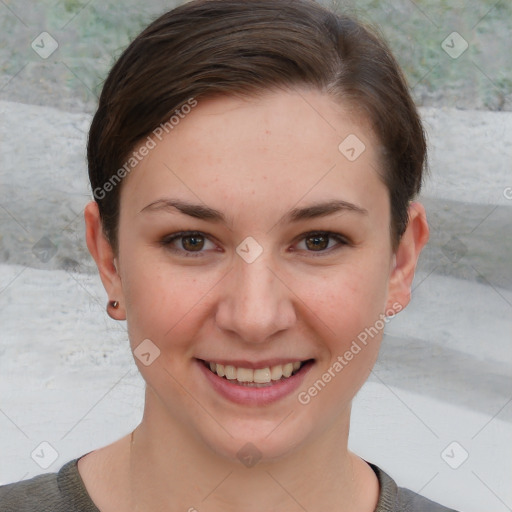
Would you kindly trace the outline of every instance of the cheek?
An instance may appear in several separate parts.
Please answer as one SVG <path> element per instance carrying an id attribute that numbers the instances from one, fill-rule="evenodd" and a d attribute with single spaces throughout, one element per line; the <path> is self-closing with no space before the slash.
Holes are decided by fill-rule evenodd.
<path id="1" fill-rule="evenodd" d="M 147 259 L 151 252 L 135 245 L 130 245 L 127 240 L 125 246 L 120 248 L 124 257 L 122 261 L 123 274 L 122 278 L 123 290 L 126 306 L 126 312 L 128 329 L 132 346 L 137 345 L 142 340 L 148 338 L 160 346 L 159 342 L 163 331 L 171 329 L 175 315 L 184 314 L 185 304 L 184 296 L 187 289 L 183 284 L 179 275 L 167 276 L 169 269 L 153 258 Z"/>
<path id="2" fill-rule="evenodd" d="M 343 266 L 331 271 L 321 279 L 302 278 L 296 282 L 301 285 L 298 291 L 299 297 L 303 297 L 306 304 L 325 325 L 330 332 L 330 336 L 345 342 L 348 337 L 356 336 L 361 330 L 374 324 L 384 310 L 387 293 L 387 276 L 382 264 L 378 262 L 368 263 L 362 261 L 343 267 Z"/>
<path id="3" fill-rule="evenodd" d="M 199 317 L 204 314 L 209 294 L 219 278 L 216 273 L 200 272 L 197 267 L 182 267 L 174 266 L 158 258 L 149 258 L 150 250 L 145 254 L 134 251 L 125 263 L 125 279 L 123 279 L 123 289 L 125 296 L 128 331 L 132 348 L 145 339 L 150 339 L 161 349 L 172 344 L 172 354 L 162 350 L 162 356 L 169 357 L 177 352 L 191 350 L 190 342 L 201 323 Z"/>
<path id="4" fill-rule="evenodd" d="M 386 285 L 386 276 L 377 260 L 373 265 L 358 263 L 332 274 L 309 298 L 315 314 L 309 316 L 321 319 L 311 327 L 314 332 L 321 335 L 321 346 L 324 356 L 320 361 L 318 372 L 301 389 L 298 398 L 300 404 L 312 408 L 311 417 L 322 416 L 328 425 L 335 421 L 341 411 L 345 410 L 368 377 L 376 361 L 382 337 L 383 322 L 380 316 L 385 307 Z"/>
<path id="5" fill-rule="evenodd" d="M 308 297 L 307 302 L 311 307 L 315 314 L 309 316 L 320 319 L 310 327 L 315 334 L 320 334 L 325 357 L 321 360 L 321 377 L 327 388 L 324 397 L 333 407 L 333 413 L 350 401 L 367 379 L 378 355 L 384 324 L 381 315 L 384 311 L 387 287 L 387 278 L 384 266 L 379 260 L 372 258 L 372 262 L 361 260 L 357 263 L 338 270 L 318 285 Z M 318 386 L 323 389 L 323 383 Z"/>

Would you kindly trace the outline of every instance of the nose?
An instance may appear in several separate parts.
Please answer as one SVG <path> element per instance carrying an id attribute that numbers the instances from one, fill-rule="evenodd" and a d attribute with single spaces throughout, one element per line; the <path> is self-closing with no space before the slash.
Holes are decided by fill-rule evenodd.
<path id="1" fill-rule="evenodd" d="M 296 315 L 293 303 L 293 292 L 275 268 L 274 264 L 264 251 L 255 261 L 249 263 L 242 258 L 237 256 L 234 262 L 234 266 L 226 277 L 227 281 L 216 313 L 216 323 L 220 329 L 236 334 L 239 339 L 247 343 L 263 343 L 269 340 L 273 335 L 291 328 L 296 321 Z"/>

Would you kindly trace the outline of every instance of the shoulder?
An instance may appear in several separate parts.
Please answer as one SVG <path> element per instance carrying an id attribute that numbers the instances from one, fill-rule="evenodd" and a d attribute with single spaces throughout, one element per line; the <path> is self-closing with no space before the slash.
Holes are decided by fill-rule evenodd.
<path id="1" fill-rule="evenodd" d="M 0 512 L 20 512 L 40 510 L 50 510 L 50 507 L 54 507 L 60 499 L 56 473 L 51 473 L 37 476 L 27 480 L 0 486 Z"/>
<path id="2" fill-rule="evenodd" d="M 371 463 L 367 462 L 372 468 L 376 474 L 380 485 L 380 491 L 379 500 L 375 512 L 458 512 L 453 509 L 444 506 L 430 500 L 410 490 L 398 486 L 390 476 L 377 466 Z"/>
<path id="3" fill-rule="evenodd" d="M 458 512 L 453 509 L 448 508 L 430 500 L 408 489 L 398 488 L 398 505 L 397 512 Z"/>
<path id="4" fill-rule="evenodd" d="M 77 458 L 63 465 L 58 473 L 50 473 L 39 475 L 27 480 L 0 486 L 0 512 L 69 512 L 73 510 L 79 510 L 83 512 L 99 512 L 89 497 L 81 480 L 77 468 Z"/>

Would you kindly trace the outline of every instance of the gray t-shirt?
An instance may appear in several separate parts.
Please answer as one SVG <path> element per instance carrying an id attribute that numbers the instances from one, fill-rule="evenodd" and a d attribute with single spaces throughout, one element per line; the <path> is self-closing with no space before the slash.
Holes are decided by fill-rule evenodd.
<path id="1" fill-rule="evenodd" d="M 0 486 L 0 512 L 100 512 L 93 502 L 86 489 L 77 468 L 78 458 L 67 463 L 56 473 L 50 473 L 39 475 L 27 480 Z M 433 502 L 409 490 L 398 487 L 393 479 L 374 464 L 368 463 L 377 476 L 380 486 L 379 500 L 375 512 L 456 512 Z"/>

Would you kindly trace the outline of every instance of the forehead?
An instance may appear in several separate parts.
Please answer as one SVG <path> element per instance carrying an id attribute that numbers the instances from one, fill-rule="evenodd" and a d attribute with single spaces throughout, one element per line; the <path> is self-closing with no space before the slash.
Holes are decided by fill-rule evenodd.
<path id="1" fill-rule="evenodd" d="M 218 209 L 241 208 L 266 209 L 283 202 L 293 205 L 301 201 L 325 199 L 326 194 L 358 204 L 368 204 L 369 195 L 387 194 L 379 175 L 378 142 L 365 119 L 347 105 L 343 105 L 318 91 L 274 91 L 258 98 L 221 97 L 197 100 L 197 105 L 184 115 L 158 139 L 153 136 L 155 144 L 126 179 L 122 196 L 129 199 L 128 203 L 139 210 L 150 202 L 167 193 L 190 199 L 201 200 Z"/>

